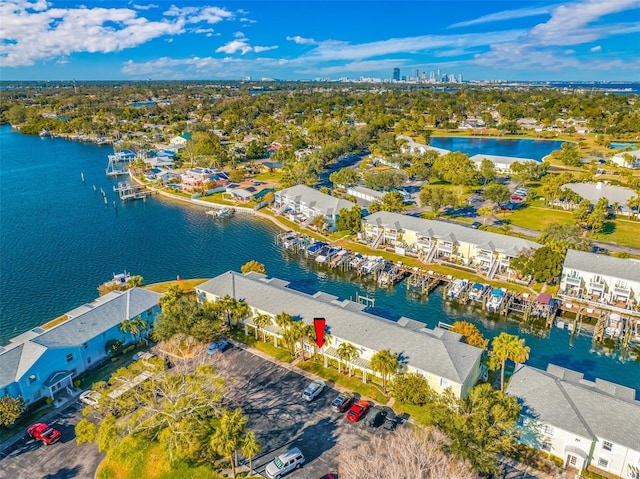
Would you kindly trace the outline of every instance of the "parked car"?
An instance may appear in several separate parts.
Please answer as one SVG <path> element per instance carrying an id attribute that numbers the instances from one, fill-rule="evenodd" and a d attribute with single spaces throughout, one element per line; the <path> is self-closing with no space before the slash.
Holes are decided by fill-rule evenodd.
<path id="1" fill-rule="evenodd" d="M 210 344 L 209 345 L 207 349 L 207 354 L 212 355 L 219 352 L 223 352 L 231 345 L 228 341 L 224 339 L 220 339 L 220 340 L 214 342 Z"/>
<path id="2" fill-rule="evenodd" d="M 144 360 L 148 360 L 157 356 L 155 354 L 148 351 L 145 352 L 138 352 L 133 355 L 133 361 Z"/>
<path id="3" fill-rule="evenodd" d="M 316 380 L 309 384 L 303 393 L 302 396 L 305 400 L 310 401 L 314 399 L 323 391 L 325 387 L 325 383 L 320 380 Z"/>
<path id="4" fill-rule="evenodd" d="M 293 448 L 278 456 L 266 466 L 265 473 L 269 479 L 278 479 L 282 476 L 302 466 L 305 461 L 304 456 L 298 448 Z"/>
<path id="5" fill-rule="evenodd" d="M 393 417 L 387 416 L 383 425 L 383 428 L 386 430 L 391 431 L 395 430 L 398 424 L 397 418 Z"/>
<path id="6" fill-rule="evenodd" d="M 349 393 L 340 393 L 336 398 L 331 405 L 332 410 L 336 412 L 341 413 L 345 412 L 351 405 L 354 399 L 353 395 Z"/>
<path id="7" fill-rule="evenodd" d="M 80 401 L 88 405 L 92 405 L 93 406 L 97 405 L 101 396 L 99 392 L 91 390 L 87 390 L 82 392 L 79 397 Z"/>
<path id="8" fill-rule="evenodd" d="M 61 433 L 57 430 L 44 423 L 37 423 L 30 426 L 27 430 L 27 434 L 34 439 L 42 441 L 45 445 L 50 445 L 58 441 L 61 437 Z"/>
<path id="9" fill-rule="evenodd" d="M 346 419 L 352 422 L 357 422 L 364 417 L 370 408 L 370 404 L 364 400 L 358 400 L 353 404 L 349 410 L 346 415 Z"/>
<path id="10" fill-rule="evenodd" d="M 483 224 L 477 221 L 476 221 L 472 223 L 471 226 L 473 229 L 477 229 Z"/>
<path id="11" fill-rule="evenodd" d="M 365 422 L 369 427 L 376 427 L 380 426 L 384 422 L 387 415 L 387 412 L 383 409 L 379 407 L 373 407 L 368 413 Z"/>
<path id="12" fill-rule="evenodd" d="M 330 473 L 332 474 L 327 474 L 321 477 L 320 479 L 338 479 L 338 475 L 336 474 Z"/>

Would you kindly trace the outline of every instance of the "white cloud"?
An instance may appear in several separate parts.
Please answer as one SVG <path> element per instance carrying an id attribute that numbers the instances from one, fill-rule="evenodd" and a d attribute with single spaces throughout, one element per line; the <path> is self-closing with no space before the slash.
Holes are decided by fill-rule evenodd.
<path id="1" fill-rule="evenodd" d="M 542 7 L 526 8 L 514 10 L 510 10 L 498 12 L 480 17 L 472 20 L 465 21 L 450 25 L 448 28 L 455 28 L 500 21 L 504 21 L 542 15 L 550 13 L 552 6 L 544 6 Z"/>
<path id="2" fill-rule="evenodd" d="M 186 25 L 202 23 L 211 24 L 234 17 L 230 11 L 216 7 L 203 6 L 179 8 L 172 5 L 159 20 L 148 19 L 140 12 L 133 8 L 111 8 L 93 7 L 55 8 L 43 0 L 32 1 L 26 0 L 4 0 L 0 5 L 0 18 L 2 18 L 2 29 L 0 33 L 0 60 L 4 66 L 11 67 L 31 65 L 40 60 L 54 60 L 60 57 L 68 57 L 76 52 L 105 53 L 120 51 L 138 46 L 156 38 L 179 35 L 185 33 Z"/>
<path id="3" fill-rule="evenodd" d="M 142 11 L 149 10 L 159 8 L 159 6 L 154 4 L 141 5 L 137 4 L 131 4 L 134 9 L 139 10 L 144 10 Z"/>
<path id="4" fill-rule="evenodd" d="M 589 51 L 592 52 L 598 52 L 602 51 L 602 47 L 600 45 L 592 47 Z"/>
<path id="5" fill-rule="evenodd" d="M 287 36 L 286 39 L 288 41 L 292 41 L 297 44 L 316 44 L 315 40 L 312 38 L 305 38 L 298 35 L 294 36 Z"/>
<path id="6" fill-rule="evenodd" d="M 243 18 L 239 18 L 239 21 L 243 23 L 247 23 L 252 24 L 256 23 L 256 20 L 251 19 L 246 17 L 241 17 Z"/>
<path id="7" fill-rule="evenodd" d="M 278 46 L 253 46 L 249 45 L 249 39 L 246 38 L 242 32 L 236 32 L 235 35 L 236 40 L 233 40 L 220 47 L 215 50 L 216 53 L 225 53 L 230 55 L 239 52 L 243 55 L 252 51 L 258 53 L 271 50 L 278 48 Z"/>
<path id="8" fill-rule="evenodd" d="M 576 53 L 576 51 L 572 49 L 571 49 L 564 50 L 564 53 L 568 55 L 571 55 Z"/>

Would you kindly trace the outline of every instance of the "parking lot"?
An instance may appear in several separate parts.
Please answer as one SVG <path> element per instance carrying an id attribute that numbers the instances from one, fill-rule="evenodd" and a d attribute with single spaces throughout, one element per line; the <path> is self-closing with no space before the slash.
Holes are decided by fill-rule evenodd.
<path id="1" fill-rule="evenodd" d="M 263 473 L 266 466 L 274 457 L 292 447 L 299 447 L 306 459 L 304 467 L 285 476 L 292 479 L 318 479 L 325 474 L 337 471 L 339 452 L 346 448 L 353 448 L 377 434 L 394 434 L 381 428 L 372 429 L 366 426 L 363 421 L 354 424 L 346 420 L 343 413 L 334 413 L 329 406 L 339 393 L 328 384 L 324 391 L 312 402 L 305 401 L 301 396 L 310 380 L 286 367 L 279 366 L 238 348 L 232 348 L 212 360 L 227 379 L 228 397 L 230 407 L 241 407 L 249 420 L 247 427 L 254 431 L 263 448 L 261 453 L 253 462 L 258 473 Z"/>

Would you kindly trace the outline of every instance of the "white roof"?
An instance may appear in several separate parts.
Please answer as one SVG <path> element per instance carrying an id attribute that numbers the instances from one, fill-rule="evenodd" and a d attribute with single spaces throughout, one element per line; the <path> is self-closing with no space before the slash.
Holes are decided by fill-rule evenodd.
<path id="1" fill-rule="evenodd" d="M 504 156 L 496 155 L 480 154 L 476 154 L 469 159 L 475 163 L 480 164 L 483 159 L 487 159 L 494 163 L 506 164 L 511 165 L 512 163 L 519 162 L 519 163 L 528 162 L 533 161 L 531 162 L 541 163 L 535 159 L 529 158 L 524 158 Z"/>
<path id="2" fill-rule="evenodd" d="M 617 202 L 622 209 L 628 210 L 626 204 L 629 200 L 638 195 L 635 191 L 629 188 L 614 186 L 599 182 L 597 183 L 571 183 L 563 185 L 563 188 L 567 188 L 575 192 L 583 198 L 588 200 L 594 205 L 600 198 L 606 198 L 611 206 Z"/>

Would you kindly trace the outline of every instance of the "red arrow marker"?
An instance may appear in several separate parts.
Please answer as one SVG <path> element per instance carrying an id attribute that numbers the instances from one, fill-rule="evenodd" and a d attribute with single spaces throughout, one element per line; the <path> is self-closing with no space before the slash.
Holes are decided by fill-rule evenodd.
<path id="1" fill-rule="evenodd" d="M 325 318 L 314 318 L 314 324 L 316 335 L 316 344 L 318 348 L 322 348 L 324 344 L 324 338 L 325 326 L 326 322 Z"/>

